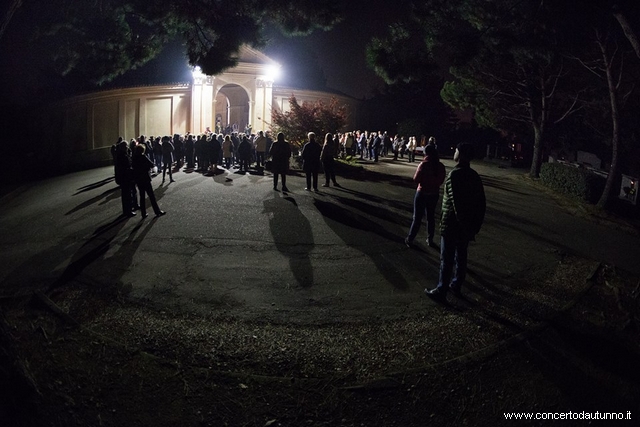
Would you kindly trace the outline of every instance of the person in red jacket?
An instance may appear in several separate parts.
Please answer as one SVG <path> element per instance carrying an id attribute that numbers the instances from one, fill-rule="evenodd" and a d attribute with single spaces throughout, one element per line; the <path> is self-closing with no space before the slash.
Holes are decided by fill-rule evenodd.
<path id="1" fill-rule="evenodd" d="M 428 237 L 427 242 L 430 247 L 436 247 L 434 242 L 435 222 L 435 211 L 439 198 L 440 188 L 444 181 L 446 174 L 444 165 L 439 160 L 438 152 L 432 144 L 425 147 L 425 154 L 414 175 L 413 181 L 417 184 L 417 190 L 414 199 L 414 206 L 413 221 L 408 235 L 405 239 L 405 243 L 408 247 L 412 246 L 413 241 L 418 233 L 423 219 L 426 213 L 427 219 L 427 223 Z"/>

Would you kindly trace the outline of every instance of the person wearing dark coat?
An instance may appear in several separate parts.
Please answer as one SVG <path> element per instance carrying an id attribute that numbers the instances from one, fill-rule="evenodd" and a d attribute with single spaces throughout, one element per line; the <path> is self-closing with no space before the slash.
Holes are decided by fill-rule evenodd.
<path id="1" fill-rule="evenodd" d="M 334 187 L 341 187 L 336 181 L 335 172 L 335 150 L 333 142 L 333 137 L 331 133 L 327 133 L 325 137 L 324 145 L 323 145 L 320 156 L 324 170 L 325 174 L 325 184 L 321 185 L 324 187 L 329 187 L 330 180 L 333 183 Z"/>
<path id="2" fill-rule="evenodd" d="M 288 143 L 284 138 L 284 135 L 281 131 L 277 136 L 277 140 L 272 144 L 268 154 L 272 157 L 272 167 L 274 191 L 277 191 L 278 181 L 280 175 L 282 178 L 282 191 L 287 192 L 289 191 L 286 185 L 286 177 L 289 167 L 289 160 L 291 156 L 291 149 Z"/>
<path id="3" fill-rule="evenodd" d="M 165 136 L 162 140 L 163 172 L 163 178 L 162 182 L 165 183 L 165 177 L 167 170 L 169 174 L 170 182 L 175 182 L 172 177 L 172 166 L 174 153 L 175 149 L 171 141 L 171 137 Z"/>
<path id="4" fill-rule="evenodd" d="M 150 202 L 156 216 L 157 217 L 164 215 L 166 213 L 160 209 L 157 203 L 151 182 L 152 180 L 150 174 L 151 169 L 154 167 L 154 163 L 145 155 L 146 147 L 143 145 L 137 145 L 132 160 L 133 178 L 139 190 L 139 202 L 141 213 L 143 219 L 147 217 L 146 208 L 145 193 L 148 194 Z"/>
<path id="5" fill-rule="evenodd" d="M 162 167 L 162 149 L 161 138 L 159 137 L 155 137 L 154 139 L 153 135 L 150 139 L 152 140 L 153 155 L 153 159 L 157 168 L 158 174 Z"/>
<path id="6" fill-rule="evenodd" d="M 233 151 L 234 163 L 238 163 L 238 150 L 240 142 L 240 140 L 238 137 L 237 132 L 233 132 L 231 135 L 231 139 L 233 146 Z"/>
<path id="7" fill-rule="evenodd" d="M 130 152 L 130 151 L 125 140 L 119 142 L 116 149 L 115 179 L 121 190 L 122 216 L 128 217 L 132 217 L 136 215 L 134 211 L 136 192 L 132 174 Z"/>
<path id="8" fill-rule="evenodd" d="M 212 134 L 210 138 L 211 138 L 211 146 L 210 144 L 211 149 L 209 161 L 215 171 L 217 169 L 217 165 L 221 162 L 219 160 L 221 151 L 222 149 L 221 144 L 218 139 L 216 134 Z"/>
<path id="9" fill-rule="evenodd" d="M 248 172 L 251 157 L 252 145 L 246 136 L 243 136 L 238 148 L 239 170 L 242 171 Z"/>
<path id="10" fill-rule="evenodd" d="M 457 296 L 461 296 L 461 288 L 465 280 L 467 268 L 467 256 L 469 242 L 475 239 L 483 223 L 486 209 L 486 202 L 483 184 L 478 174 L 470 166 L 470 162 L 473 158 L 473 146 L 469 144 L 459 144 L 454 154 L 454 160 L 457 164 L 447 177 L 445 182 L 440 227 L 441 240 L 439 281 L 436 288 L 429 290 L 425 288 L 425 293 L 434 300 L 444 301 L 449 290 Z"/>
<path id="11" fill-rule="evenodd" d="M 185 144 L 185 151 L 186 157 L 187 169 L 194 169 L 195 167 L 194 156 L 194 144 L 193 135 L 189 134 L 187 137 Z"/>
<path id="12" fill-rule="evenodd" d="M 373 141 L 372 147 L 373 147 L 372 153 L 374 158 L 374 162 L 378 162 L 382 146 L 382 137 L 380 133 L 377 133 Z"/>
<path id="13" fill-rule="evenodd" d="M 322 149 L 316 140 L 316 136 L 314 132 L 309 132 L 308 137 L 309 141 L 304 145 L 301 154 L 303 161 L 303 167 L 306 177 L 306 191 L 311 191 L 311 187 L 316 193 L 318 190 L 318 175 L 320 167 L 320 158 Z"/>
<path id="14" fill-rule="evenodd" d="M 174 153 L 174 160 L 176 163 L 177 168 L 181 168 L 184 163 L 184 141 L 179 134 L 174 134 L 173 139 L 173 143 L 175 152 Z"/>

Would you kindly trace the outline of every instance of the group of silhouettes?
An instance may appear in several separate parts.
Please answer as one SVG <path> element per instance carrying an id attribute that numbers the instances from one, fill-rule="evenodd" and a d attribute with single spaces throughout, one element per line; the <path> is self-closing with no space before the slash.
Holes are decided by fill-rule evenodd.
<path id="1" fill-rule="evenodd" d="M 279 180 L 282 192 L 288 192 L 286 181 L 293 149 L 280 132 L 275 141 L 261 131 L 257 135 L 233 134 L 227 135 L 208 133 L 194 137 L 194 135 L 150 138 L 141 137 L 128 143 L 122 137 L 112 147 L 116 183 L 121 186 L 122 216 L 133 217 L 139 208 L 142 218 L 147 218 L 145 194 L 147 194 L 156 217 L 166 214 L 158 206 L 152 186 L 152 173 L 163 169 L 163 184 L 168 174 L 171 183 L 174 161 L 179 168 L 186 162 L 186 168 L 204 172 L 216 169 L 218 164 L 224 163 L 227 169 L 236 163 L 241 171 L 247 171 L 254 160 L 258 169 L 266 168 L 273 173 L 273 191 L 278 191 Z M 425 216 L 427 220 L 427 245 L 435 248 L 435 215 L 442 183 L 444 187 L 440 225 L 440 271 L 437 287 L 424 290 L 428 297 L 443 303 L 449 290 L 460 297 L 466 274 L 468 244 L 480 230 L 484 219 L 486 203 L 482 181 L 470 165 L 473 154 L 473 145 L 459 143 L 454 154 L 455 168 L 447 175 L 439 158 L 435 138 L 431 137 L 424 149 L 424 157 L 413 175 L 417 188 L 414 198 L 413 221 L 404 243 L 411 249 Z M 367 134 L 349 133 L 342 135 L 327 133 L 320 145 L 314 132 L 309 132 L 300 153 L 306 180 L 306 191 L 318 191 L 318 177 L 320 170 L 324 168 L 325 180 L 323 187 L 340 187 L 335 178 L 335 158 L 346 153 L 353 154 L 368 149 Z M 396 157 L 402 146 L 413 154 L 416 140 L 410 138 L 408 144 L 396 137 L 394 141 L 385 134 L 370 135 L 375 139 L 369 157 L 377 160 L 378 150 L 382 151 L 388 137 L 392 142 L 390 146 Z M 413 155 L 409 155 L 409 161 L 413 161 Z"/>

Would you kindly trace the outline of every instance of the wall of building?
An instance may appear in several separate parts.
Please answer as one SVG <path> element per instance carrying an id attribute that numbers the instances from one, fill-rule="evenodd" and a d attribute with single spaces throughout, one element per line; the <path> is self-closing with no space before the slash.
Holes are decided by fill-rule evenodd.
<path id="1" fill-rule="evenodd" d="M 48 117 L 49 128 L 57 131 L 53 133 L 60 142 L 53 145 L 51 157 L 73 169 L 111 162 L 110 147 L 121 137 L 127 139 L 136 138 L 142 134 L 149 136 L 171 135 L 175 133 L 183 134 L 191 129 L 190 119 L 191 109 L 191 85 L 175 85 L 150 86 L 112 90 L 87 94 L 68 99 L 53 106 Z"/>

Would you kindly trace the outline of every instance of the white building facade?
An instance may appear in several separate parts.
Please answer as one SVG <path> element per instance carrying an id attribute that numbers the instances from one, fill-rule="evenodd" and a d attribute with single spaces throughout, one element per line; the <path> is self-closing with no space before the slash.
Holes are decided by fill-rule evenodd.
<path id="1" fill-rule="evenodd" d="M 237 129 L 242 133 L 249 125 L 253 132 L 270 130 L 272 110 L 288 111 L 288 98 L 294 94 L 299 102 L 323 100 L 327 101 L 334 97 L 348 108 L 349 118 L 346 129 L 354 130 L 360 101 L 344 95 L 274 86 L 273 70 L 280 65 L 260 52 L 245 46 L 239 52 L 237 66 L 215 76 L 204 75 L 195 69 L 191 83 L 169 85 L 147 86 L 109 90 L 77 96 L 58 103 L 47 119 L 53 129 L 59 128 L 64 143 L 59 146 L 56 156 L 60 161 L 73 167 L 87 165 L 102 164 L 110 160 L 110 148 L 121 136 L 127 140 L 143 135 L 148 137 L 190 133 L 199 134 L 209 129 L 215 132 L 216 126 Z"/>

